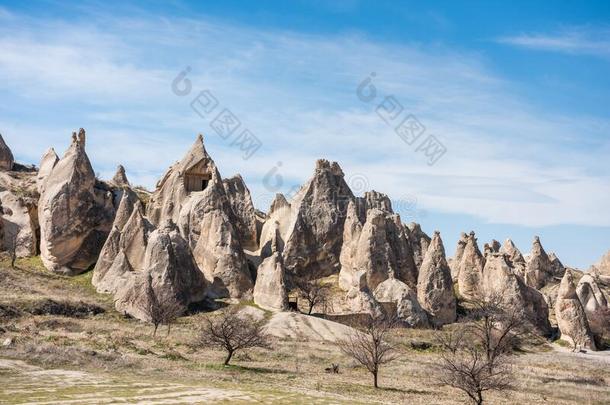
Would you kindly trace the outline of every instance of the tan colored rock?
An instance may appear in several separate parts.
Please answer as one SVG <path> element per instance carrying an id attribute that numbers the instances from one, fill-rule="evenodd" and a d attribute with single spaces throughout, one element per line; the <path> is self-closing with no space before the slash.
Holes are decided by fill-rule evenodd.
<path id="1" fill-rule="evenodd" d="M 49 148 L 42 157 L 40 164 L 40 168 L 37 177 L 37 188 L 39 193 L 42 194 L 44 190 L 45 181 L 59 161 L 59 158 L 53 148 Z"/>
<path id="2" fill-rule="evenodd" d="M 572 343 L 576 339 L 578 344 L 583 346 L 592 350 L 596 350 L 595 343 L 589 325 L 585 311 L 578 297 L 574 283 L 572 272 L 567 269 L 561 282 L 555 307 L 555 312 L 562 339 Z"/>
<path id="3" fill-rule="evenodd" d="M 159 303 L 175 301 L 185 308 L 191 303 L 198 302 L 204 299 L 206 288 L 206 283 L 203 275 L 197 267 L 187 242 L 182 238 L 178 228 L 168 219 L 161 227 L 150 234 L 148 240 L 142 270 L 129 271 L 124 283 L 117 291 L 115 297 L 115 306 L 118 311 L 149 322 L 150 316 L 146 310 L 149 300 L 154 296 Z M 132 267 L 124 255 L 119 255 L 118 259 L 122 262 L 121 267 L 127 269 Z"/>
<path id="4" fill-rule="evenodd" d="M 112 180 L 112 183 L 118 187 L 130 187 L 130 184 L 127 178 L 125 168 L 121 165 L 119 165 L 115 174 Z"/>
<path id="5" fill-rule="evenodd" d="M 481 281 L 483 270 L 485 266 L 485 260 L 478 247 L 477 240 L 474 232 L 471 232 L 468 237 L 467 243 L 458 270 L 458 286 L 459 294 L 465 299 L 475 299 L 480 296 Z"/>
<path id="6" fill-rule="evenodd" d="M 548 306 L 542 293 L 531 287 L 527 286 L 522 278 L 518 276 L 514 270 L 509 266 L 508 255 L 500 253 L 494 253 L 488 257 L 483 273 L 481 284 L 481 288 L 483 296 L 490 296 L 498 293 L 503 299 L 503 304 L 508 312 L 518 311 L 534 328 L 537 334 L 546 336 L 550 335 L 552 331 L 548 318 L 549 314 Z"/>
<path id="7" fill-rule="evenodd" d="M 38 243 L 37 237 L 38 219 L 36 201 L 32 198 L 25 196 L 19 196 L 11 191 L 1 191 L 0 196 L 2 239 L 2 250 L 11 252 L 15 248 L 16 256 L 22 258 L 36 256 Z"/>
<path id="8" fill-rule="evenodd" d="M 348 307 L 348 313 L 355 314 L 366 314 L 375 317 L 381 316 L 385 311 L 373 296 L 369 289 L 365 287 L 361 289 L 353 287 L 346 295 L 346 300 Z"/>
<path id="9" fill-rule="evenodd" d="M 374 298 L 380 303 L 391 303 L 396 305 L 397 310 L 396 314 L 398 319 L 410 327 L 426 327 L 429 325 L 428 316 L 418 301 L 416 292 L 406 284 L 393 278 L 389 278 L 378 285 L 373 294 Z"/>
<path id="10" fill-rule="evenodd" d="M 267 251 L 267 258 L 271 253 L 269 250 L 272 242 L 275 237 L 276 243 L 280 243 L 279 251 L 283 251 L 286 239 L 289 237 L 290 229 L 290 225 L 292 214 L 291 206 L 282 193 L 277 193 L 270 207 L 265 221 L 262 227 L 260 239 L 261 253 L 264 256 Z M 275 234 L 279 232 L 279 237 Z"/>
<path id="11" fill-rule="evenodd" d="M 555 279 L 561 279 L 563 276 L 565 272 L 565 267 L 558 257 L 556 255 L 554 252 L 552 252 L 548 254 L 551 266 L 551 272 L 552 274 Z"/>
<path id="12" fill-rule="evenodd" d="M 1 134 L 0 136 L 0 170 L 9 171 L 13 169 L 14 162 L 14 158 L 12 153 L 10 149 L 6 144 Z"/>
<path id="13" fill-rule="evenodd" d="M 468 237 L 467 233 L 462 232 L 458 241 L 456 251 L 452 259 L 450 260 L 449 265 L 451 269 L 451 275 L 453 280 L 457 281 L 460 265 L 466 245 L 467 245 Z"/>
<path id="14" fill-rule="evenodd" d="M 253 294 L 255 304 L 265 309 L 282 311 L 288 309 L 288 299 L 285 282 L 285 271 L 281 253 L 275 252 L 270 256 L 265 259 L 258 268 L 256 281 Z"/>
<path id="15" fill-rule="evenodd" d="M 177 223 L 183 236 L 189 244 L 198 266 L 204 273 L 211 286 L 209 292 L 212 297 L 248 298 L 252 296 L 253 283 L 247 261 L 236 226 L 238 222 L 225 191 L 220 174 L 214 162 L 205 149 L 201 134 L 182 160 L 170 168 L 159 183 L 148 205 L 148 216 L 153 225 L 161 223 L 169 219 Z"/>
<path id="16" fill-rule="evenodd" d="M 82 273 L 91 267 L 96 261 L 99 253 L 110 231 L 115 213 L 112 193 L 97 182 L 85 150 L 85 131 L 81 129 L 78 135 L 74 132 L 72 143 L 63 157 L 55 166 L 46 179 L 38 207 L 41 235 L 41 257 L 44 264 L 50 271 L 70 275 Z"/>
<path id="17" fill-rule="evenodd" d="M 422 230 L 420 225 L 416 223 L 410 223 L 406 228 L 406 232 L 413 255 L 415 265 L 417 270 L 420 268 L 423 262 L 424 257 L 428 249 L 431 239 L 426 233 Z"/>
<path id="18" fill-rule="evenodd" d="M 241 242 L 244 249 L 254 251 L 258 250 L 258 235 L 256 213 L 252 200 L 250 192 L 242 178 L 239 174 L 231 178 L 222 180 L 227 197 L 237 220 L 237 230 L 241 238 Z"/>
<path id="19" fill-rule="evenodd" d="M 507 239 L 500 250 L 500 252 L 507 255 L 507 261 L 509 265 L 515 272 L 518 275 L 525 280 L 525 275 L 526 263 L 525 259 L 520 251 L 511 239 Z"/>
<path id="20" fill-rule="evenodd" d="M 609 327 L 605 323 L 608 321 L 605 317 L 605 312 L 608 308 L 608 301 L 604 293 L 600 288 L 594 276 L 590 274 L 585 274 L 580 280 L 577 286 L 576 291 L 578 297 L 583 307 L 588 320 L 592 332 L 598 334 L 603 333 L 604 327 Z"/>
<path id="21" fill-rule="evenodd" d="M 331 163 L 326 160 L 318 160 L 313 178 L 306 183 L 296 194 L 290 202 L 291 213 L 287 232 L 285 236 L 284 261 L 287 271 L 294 277 L 319 278 L 339 273 L 340 269 L 340 255 L 343 242 L 343 231 L 347 206 L 355 198 L 344 179 L 344 173 L 336 162 Z"/>
<path id="22" fill-rule="evenodd" d="M 351 201 L 348 206 L 346 214 L 346 219 L 344 225 L 343 244 L 340 256 L 341 269 L 339 276 L 339 287 L 345 291 L 349 291 L 352 287 L 360 287 L 362 275 L 367 274 L 358 267 L 358 244 L 362 231 L 363 225 L 360 220 L 355 202 Z M 364 282 L 366 284 L 366 275 Z"/>
<path id="23" fill-rule="evenodd" d="M 457 318 L 456 311 L 456 299 L 453 288 L 453 284 L 449 267 L 446 260 L 444 247 L 439 232 L 436 231 L 432 239 L 419 272 L 417 288 L 417 297 L 421 306 L 430 316 L 432 322 L 439 326 L 455 322 Z"/>
<path id="24" fill-rule="evenodd" d="M 553 277 L 552 267 L 550 259 L 542 246 L 538 236 L 535 236 L 531 251 L 527 261 L 525 273 L 525 280 L 527 284 L 537 289 L 543 288 Z"/>
<path id="25" fill-rule="evenodd" d="M 600 260 L 594 267 L 597 268 L 598 271 L 601 275 L 606 276 L 610 276 L 610 249 Z"/>

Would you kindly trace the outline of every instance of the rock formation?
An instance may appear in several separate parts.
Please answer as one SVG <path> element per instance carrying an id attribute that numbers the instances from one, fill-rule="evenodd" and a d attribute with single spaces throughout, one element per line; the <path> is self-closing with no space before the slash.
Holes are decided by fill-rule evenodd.
<path id="1" fill-rule="evenodd" d="M 355 202 L 351 201 L 348 206 L 344 225 L 343 242 L 340 258 L 341 268 L 339 276 L 339 287 L 348 292 L 351 288 L 359 286 L 362 272 L 358 265 L 358 244 L 362 231 L 363 225 L 359 217 Z"/>
<path id="2" fill-rule="evenodd" d="M 478 247 L 477 240 L 474 232 L 471 232 L 468 237 L 467 243 L 458 269 L 458 290 L 460 295 L 465 299 L 474 299 L 480 296 L 480 285 L 483 271 L 485 264 L 485 260 Z"/>
<path id="3" fill-rule="evenodd" d="M 326 160 L 318 160 L 313 178 L 304 185 L 296 194 L 290 202 L 291 212 L 286 234 L 281 235 L 285 242 L 283 255 L 286 268 L 291 275 L 296 277 L 319 278 L 339 273 L 340 267 L 340 255 L 343 242 L 343 231 L 347 206 L 355 198 L 344 179 L 344 173 L 336 162 L 331 163 Z"/>
<path id="4" fill-rule="evenodd" d="M 551 326 L 548 319 L 549 313 L 548 307 L 543 295 L 535 289 L 526 285 L 524 281 L 509 265 L 508 256 L 502 253 L 492 253 L 488 258 L 485 265 L 481 282 L 481 288 L 483 295 L 488 297 L 495 294 L 502 297 L 502 303 L 510 314 L 515 311 L 530 323 L 538 334 L 546 336 L 551 335 Z"/>
<path id="5" fill-rule="evenodd" d="M 286 310 L 288 307 L 288 299 L 285 282 L 285 271 L 281 254 L 280 252 L 275 252 L 265 259 L 258 268 L 256 282 L 253 295 L 255 304 L 263 308 L 271 310 Z"/>
<path id="6" fill-rule="evenodd" d="M 227 197 L 237 219 L 237 230 L 240 236 L 243 248 L 248 250 L 255 251 L 258 249 L 258 235 L 256 213 L 250 193 L 242 178 L 239 174 L 231 178 L 223 180 L 223 183 Z"/>
<path id="7" fill-rule="evenodd" d="M 537 289 L 540 289 L 546 285 L 552 279 L 553 275 L 551 262 L 549 258 L 541 244 L 538 236 L 536 236 L 533 243 L 532 249 L 527 261 L 525 273 L 525 280 L 527 284 Z"/>
<path id="8" fill-rule="evenodd" d="M 601 334 L 605 328 L 610 328 L 608 315 L 608 300 L 596 281 L 595 277 L 590 274 L 585 274 L 580 280 L 577 286 L 576 291 L 578 297 L 583 307 L 588 320 L 590 328 L 593 333 Z"/>
<path id="9" fill-rule="evenodd" d="M 551 270 L 552 276 L 556 279 L 561 279 L 563 276 L 565 272 L 565 268 L 563 264 L 553 251 L 552 252 L 548 254 L 551 266 Z"/>
<path id="10" fill-rule="evenodd" d="M 505 254 L 507 257 L 507 261 L 509 265 L 514 271 L 518 275 L 525 280 L 525 275 L 526 263 L 525 259 L 522 254 L 511 239 L 507 239 L 500 250 L 500 252 Z"/>
<path id="11" fill-rule="evenodd" d="M 406 232 L 411 249 L 413 253 L 414 262 L 417 270 L 421 267 L 426 253 L 431 240 L 431 238 L 422 230 L 420 225 L 416 223 L 411 223 L 405 227 L 407 232 Z"/>
<path id="12" fill-rule="evenodd" d="M 36 205 L 37 201 L 31 197 L 25 196 L 18 196 L 14 191 L 0 191 L 0 206 L 2 234 L 2 246 L 3 250 L 11 252 L 15 250 L 16 256 L 21 258 L 35 256 L 38 249 L 38 214 Z"/>
<path id="13" fill-rule="evenodd" d="M 376 301 L 380 303 L 390 303 L 396 305 L 396 314 L 398 319 L 410 327 L 428 327 L 428 318 L 426 313 L 418 301 L 416 292 L 404 283 L 391 277 L 379 284 L 375 290 L 373 295 Z"/>
<path id="14" fill-rule="evenodd" d="M 595 267 L 600 274 L 606 276 L 610 276 L 610 249 L 600 260 L 594 267 Z"/>
<path id="15" fill-rule="evenodd" d="M 12 153 L 10 149 L 6 144 L 2 136 L 0 134 L 0 170 L 7 171 L 12 171 L 14 163 L 14 158 Z"/>
<path id="16" fill-rule="evenodd" d="M 115 174 L 112 180 L 112 183 L 118 187 L 130 187 L 130 184 L 127 178 L 125 168 L 121 165 L 119 165 Z"/>
<path id="17" fill-rule="evenodd" d="M 466 233 L 462 232 L 458 241 L 456 251 L 452 259 L 450 260 L 449 265 L 451 269 L 451 275 L 453 280 L 457 281 L 460 265 L 468 239 L 468 235 Z"/>
<path id="18" fill-rule="evenodd" d="M 151 301 L 157 305 L 163 305 L 173 301 L 185 309 L 189 304 L 205 299 L 206 285 L 203 275 L 197 267 L 187 242 L 182 237 L 177 227 L 170 220 L 166 220 L 159 228 L 150 233 L 145 251 L 144 259 L 141 270 L 131 266 L 125 255 L 121 255 L 117 257 L 130 274 L 119 287 L 115 296 L 115 306 L 118 311 L 142 320 L 150 320 L 150 313 L 147 309 Z"/>
<path id="19" fill-rule="evenodd" d="M 59 158 L 53 148 L 46 151 L 41 160 L 38 174 L 37 179 L 37 186 L 39 194 L 43 194 L 44 190 L 44 186 L 47 178 L 50 174 L 56 165 L 59 161 Z"/>
<path id="20" fill-rule="evenodd" d="M 345 240 L 341 255 L 342 261 L 342 268 L 340 277 L 342 288 L 346 289 L 350 284 L 350 276 L 361 270 L 365 270 L 366 284 L 371 291 L 375 290 L 378 285 L 389 278 L 394 278 L 405 283 L 414 288 L 417 283 L 417 273 L 409 243 L 399 216 L 374 208 L 369 210 L 366 215 L 366 222 L 359 225 L 359 220 L 354 210 L 354 204 L 349 204 L 344 233 Z"/>
<path id="21" fill-rule="evenodd" d="M 555 307 L 555 312 L 562 339 L 572 343 L 576 341 L 578 345 L 596 350 L 595 343 L 589 325 L 585 311 L 578 297 L 574 283 L 572 271 L 567 269 L 561 282 Z"/>
<path id="22" fill-rule="evenodd" d="M 169 219 L 177 223 L 183 236 L 188 242 L 198 266 L 204 273 L 210 285 L 209 294 L 214 297 L 224 297 L 241 298 L 251 297 L 253 287 L 253 283 L 245 254 L 235 225 L 238 221 L 225 192 L 219 171 L 205 149 L 201 134 L 193 146 L 182 160 L 170 168 L 157 186 L 148 207 L 148 217 L 153 224 L 157 225 Z"/>
<path id="23" fill-rule="evenodd" d="M 81 129 L 78 135 L 74 132 L 71 145 L 63 157 L 55 166 L 44 182 L 44 191 L 40 198 L 38 209 L 41 235 L 41 256 L 44 264 L 50 271 L 71 275 L 78 274 L 85 271 L 96 262 L 99 253 L 110 231 L 114 215 L 113 197 L 111 192 L 99 186 L 85 150 L 85 131 Z"/>
<path id="24" fill-rule="evenodd" d="M 449 267 L 446 260 L 444 247 L 439 232 L 435 232 L 425 256 L 423 263 L 419 271 L 417 287 L 417 297 L 419 302 L 422 307 L 430 316 L 432 322 L 439 326 L 455 322 L 456 318 L 456 300 L 453 289 L 453 284 Z"/>

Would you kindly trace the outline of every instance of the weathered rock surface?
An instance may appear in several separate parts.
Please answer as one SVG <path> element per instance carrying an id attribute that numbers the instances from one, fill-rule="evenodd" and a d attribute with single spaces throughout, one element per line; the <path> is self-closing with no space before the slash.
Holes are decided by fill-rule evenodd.
<path id="1" fill-rule="evenodd" d="M 112 180 L 112 182 L 115 186 L 120 187 L 130 187 L 130 184 L 127 178 L 125 168 L 121 165 L 119 165 L 115 174 Z"/>
<path id="2" fill-rule="evenodd" d="M 99 253 L 110 231 L 115 213 L 112 193 L 97 182 L 85 150 L 85 131 L 81 129 L 78 135 L 74 132 L 72 144 L 63 157 L 55 166 L 44 182 L 44 191 L 41 196 L 38 209 L 41 234 L 41 256 L 45 267 L 54 272 L 70 275 L 78 274 L 86 270 L 96 262 Z"/>
<path id="3" fill-rule="evenodd" d="M 552 252 L 548 254 L 548 256 L 551 264 L 551 268 L 552 276 L 556 279 L 562 279 L 565 272 L 565 267 L 563 264 L 554 252 Z"/>
<path id="4" fill-rule="evenodd" d="M 14 158 L 12 152 L 3 139 L 2 135 L 0 135 L 0 170 L 9 171 L 13 169 L 14 162 Z"/>
<path id="5" fill-rule="evenodd" d="M 430 320 L 437 325 L 441 326 L 455 322 L 457 318 L 456 313 L 456 298 L 454 294 L 451 273 L 445 257 L 445 250 L 438 230 L 434 234 L 422 265 L 419 271 L 417 287 L 417 297 L 421 306 L 430 316 Z"/>
<path id="6" fill-rule="evenodd" d="M 19 196 L 10 191 L 1 191 L 0 196 L 2 239 L 2 249 L 9 252 L 15 250 L 16 256 L 21 258 L 35 256 L 38 249 L 38 239 L 37 235 L 38 227 L 38 216 L 36 202 L 33 198 L 25 196 Z"/>
<path id="7" fill-rule="evenodd" d="M 152 224 L 158 224 L 169 219 L 177 223 L 183 236 L 189 244 L 197 264 L 210 284 L 209 294 L 213 297 L 251 298 L 253 283 L 247 261 L 236 226 L 238 221 L 229 202 L 217 167 L 205 149 L 201 134 L 184 158 L 168 170 L 163 179 L 159 182 L 148 206 L 148 215 Z"/>
<path id="8" fill-rule="evenodd" d="M 359 217 L 355 201 L 350 201 L 346 214 L 346 219 L 344 224 L 343 243 L 340 258 L 341 268 L 339 276 L 339 287 L 345 291 L 349 291 L 352 287 L 359 287 L 361 282 L 361 276 L 364 274 L 358 266 L 358 244 L 362 231 L 363 225 Z M 366 285 L 366 278 L 364 282 Z"/>
<path id="9" fill-rule="evenodd" d="M 290 202 L 291 212 L 288 228 L 285 236 L 284 261 L 287 270 L 292 276 L 312 278 L 319 278 L 339 273 L 340 269 L 340 255 L 343 242 L 343 231 L 347 206 L 355 198 L 344 179 L 344 173 L 336 162 L 331 163 L 326 160 L 318 160 L 313 178 L 301 188 Z"/>
<path id="10" fill-rule="evenodd" d="M 525 273 L 525 280 L 527 284 L 537 289 L 541 289 L 543 287 L 553 278 L 553 274 L 551 262 L 547 254 L 541 244 L 539 237 L 536 236 L 533 243 L 531 252 L 527 261 Z"/>
<path id="11" fill-rule="evenodd" d="M 468 239 L 468 235 L 466 233 L 462 232 L 458 241 L 456 251 L 452 259 L 448 263 L 451 269 L 451 275 L 453 280 L 457 281 L 460 266 L 461 262 Z"/>
<path id="12" fill-rule="evenodd" d="M 399 216 L 374 208 L 369 210 L 366 215 L 366 223 L 359 225 L 359 220 L 353 209 L 354 205 L 350 204 L 343 236 L 349 238 L 344 243 L 344 248 L 341 254 L 342 266 L 340 277 L 342 288 L 346 289 L 353 284 L 352 275 L 361 270 L 365 270 L 366 284 L 371 291 L 375 290 L 378 285 L 389 278 L 394 278 L 403 282 L 414 288 L 417 283 L 417 273 L 409 243 Z"/>
<path id="13" fill-rule="evenodd" d="M 516 274 L 525 279 L 525 275 L 526 263 L 525 259 L 520 251 L 511 239 L 507 239 L 500 250 L 500 252 L 505 254 L 507 257 L 507 261 L 510 267 L 514 270 Z"/>
<path id="14" fill-rule="evenodd" d="M 149 236 L 141 271 L 134 268 L 117 291 L 115 297 L 115 306 L 117 311 L 125 313 L 142 320 L 150 321 L 150 313 L 147 308 L 152 300 L 162 304 L 174 301 L 185 308 L 190 304 L 204 299 L 206 288 L 206 283 L 203 275 L 197 267 L 187 242 L 183 239 L 177 227 L 168 219 L 160 228 L 153 231 Z M 122 267 L 131 268 L 130 264 L 124 255 L 119 255 L 118 259 L 123 262 Z"/>
<path id="15" fill-rule="evenodd" d="M 42 157 L 38 174 L 37 179 L 37 186 L 39 194 L 43 194 L 46 180 L 56 165 L 59 161 L 59 158 L 53 148 L 49 148 Z"/>
<path id="16" fill-rule="evenodd" d="M 467 242 L 458 271 L 458 289 L 461 296 L 466 299 L 475 299 L 479 297 L 481 292 L 480 287 L 483 270 L 485 266 L 485 260 L 478 247 L 477 240 L 473 231 L 468 236 Z"/>
<path id="17" fill-rule="evenodd" d="M 585 274 L 580 280 L 577 286 L 576 291 L 578 297 L 583 307 L 588 320 L 592 333 L 602 333 L 604 329 L 610 327 L 607 323 L 610 321 L 607 317 L 606 311 L 608 308 L 608 302 L 607 298 L 599 286 L 594 276 L 590 274 Z"/>
<path id="18" fill-rule="evenodd" d="M 610 276 L 610 251 L 608 251 L 600 260 L 594 267 L 595 267 L 600 274 L 606 276 Z"/>
<path id="19" fill-rule="evenodd" d="M 572 272 L 567 269 L 561 282 L 555 307 L 555 313 L 561 334 L 561 338 L 571 343 L 575 340 L 580 345 L 596 351 L 595 343 L 589 325 L 585 311 L 578 297 L 574 283 Z"/>
<path id="20" fill-rule="evenodd" d="M 288 299 L 285 282 L 285 270 L 283 264 L 283 260 L 280 252 L 275 252 L 265 259 L 258 268 L 257 274 L 257 278 L 254 289 L 254 302 L 261 307 L 270 310 L 284 310 L 288 309 Z"/>
<path id="21" fill-rule="evenodd" d="M 406 232 L 411 249 L 413 253 L 414 262 L 417 270 L 421 267 L 425 255 L 429 246 L 431 239 L 421 228 L 420 224 L 415 223 L 411 223 L 406 226 Z"/>
<path id="22" fill-rule="evenodd" d="M 409 327 L 425 327 L 429 325 L 428 320 L 428 316 L 418 301 L 416 292 L 406 284 L 393 278 L 389 278 L 378 285 L 373 294 L 374 298 L 380 303 L 391 303 L 396 305 L 396 314 L 398 318 Z"/>
<path id="23" fill-rule="evenodd" d="M 494 294 L 499 294 L 503 299 L 503 303 L 509 313 L 515 311 L 523 316 L 535 329 L 538 334 L 546 336 L 550 335 L 551 331 L 551 326 L 548 319 L 549 313 L 548 307 L 543 295 L 535 289 L 526 285 L 522 278 L 518 276 L 514 270 L 510 267 L 507 255 L 500 253 L 494 253 L 488 257 L 483 273 L 481 285 L 484 296 L 490 296 Z"/>
<path id="24" fill-rule="evenodd" d="M 235 215 L 237 220 L 237 230 L 240 236 L 243 248 L 248 250 L 255 251 L 258 249 L 258 235 L 256 213 L 252 200 L 250 192 L 242 178 L 239 174 L 231 178 L 222 180 L 227 197 Z"/>

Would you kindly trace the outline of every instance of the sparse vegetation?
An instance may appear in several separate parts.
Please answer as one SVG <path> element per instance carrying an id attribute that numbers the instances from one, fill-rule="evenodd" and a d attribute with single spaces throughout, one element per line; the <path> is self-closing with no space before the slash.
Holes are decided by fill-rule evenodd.
<path id="1" fill-rule="evenodd" d="M 307 314 L 311 315 L 315 307 L 318 307 L 323 313 L 327 313 L 327 307 L 330 303 L 330 287 L 321 280 L 318 279 L 314 280 L 301 279 L 295 281 L 297 291 L 299 295 L 307 304 Z"/>

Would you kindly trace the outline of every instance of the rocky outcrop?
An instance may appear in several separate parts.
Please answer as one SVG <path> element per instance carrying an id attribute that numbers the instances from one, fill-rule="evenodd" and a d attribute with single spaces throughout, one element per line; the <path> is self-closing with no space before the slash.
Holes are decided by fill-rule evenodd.
<path id="1" fill-rule="evenodd" d="M 236 225 L 238 221 L 229 202 L 217 167 L 205 149 L 201 134 L 185 157 L 178 163 L 171 167 L 160 182 L 148 205 L 148 215 L 151 222 L 156 225 L 169 219 L 177 223 L 183 236 L 187 240 L 197 264 L 203 272 L 210 285 L 209 293 L 212 297 L 251 298 L 253 286 L 253 282 Z"/>
<path id="2" fill-rule="evenodd" d="M 283 264 L 283 260 L 280 252 L 274 252 L 271 256 L 267 257 L 259 266 L 257 272 L 257 277 L 253 294 L 255 304 L 265 309 L 274 310 L 284 310 L 288 309 L 288 299 L 285 282 L 285 270 Z"/>
<path id="3" fill-rule="evenodd" d="M 500 250 L 500 252 L 506 255 L 506 259 L 509 265 L 517 275 L 524 279 L 525 279 L 525 275 L 526 263 L 525 259 L 522 254 L 511 239 L 507 239 Z"/>
<path id="4" fill-rule="evenodd" d="M 260 238 L 261 254 L 264 258 L 271 255 L 271 244 L 274 243 L 278 244 L 278 251 L 283 252 L 285 241 L 289 233 L 290 220 L 292 215 L 291 207 L 283 194 L 279 193 L 275 197 L 269 209 L 267 216 L 260 233 Z"/>
<path id="5" fill-rule="evenodd" d="M 115 174 L 112 180 L 112 184 L 113 184 L 118 187 L 130 187 L 130 184 L 127 178 L 125 168 L 121 165 L 119 165 Z"/>
<path id="6" fill-rule="evenodd" d="M 254 251 L 258 250 L 258 235 L 256 213 L 252 200 L 251 195 L 240 174 L 231 178 L 223 180 L 223 183 L 228 200 L 237 220 L 236 228 L 240 236 L 243 248 L 249 250 Z"/>
<path id="7" fill-rule="evenodd" d="M 596 268 L 600 275 L 606 276 L 610 277 L 610 251 L 608 251 L 600 260 L 600 261 L 592 267 Z"/>
<path id="8" fill-rule="evenodd" d="M 537 333 L 544 336 L 550 335 L 552 331 L 548 318 L 549 314 L 549 310 L 543 295 L 535 289 L 526 285 L 523 279 L 510 267 L 507 255 L 500 253 L 494 253 L 487 258 L 481 282 L 481 288 L 483 295 L 489 297 L 495 295 L 502 298 L 501 302 L 507 312 L 518 314 L 530 323 Z"/>
<path id="9" fill-rule="evenodd" d="M 38 214 L 35 199 L 27 196 L 20 196 L 12 191 L 0 191 L 1 234 L 2 250 L 10 252 L 15 251 L 17 258 L 36 256 L 38 248 L 38 239 L 37 235 L 38 227 Z"/>
<path id="10" fill-rule="evenodd" d="M 339 287 L 348 292 L 351 288 L 360 286 L 362 273 L 364 274 L 358 266 L 358 245 L 362 231 L 363 225 L 359 217 L 356 203 L 352 201 L 349 204 L 347 209 L 343 235 L 343 243 L 340 258 L 341 268 L 339 276 Z"/>
<path id="11" fill-rule="evenodd" d="M 445 257 L 445 250 L 439 233 L 437 230 L 434 234 L 422 265 L 419 271 L 417 287 L 417 297 L 421 306 L 430 316 L 430 320 L 435 324 L 439 326 L 455 322 L 456 318 L 456 298 L 454 294 L 451 273 Z"/>
<path id="12" fill-rule="evenodd" d="M 115 213 L 112 193 L 107 189 L 100 187 L 85 151 L 85 131 L 81 129 L 78 134 L 74 133 L 71 145 L 63 157 L 55 166 L 44 182 L 44 190 L 41 196 L 38 209 L 41 235 L 41 257 L 45 267 L 54 272 L 70 275 L 78 274 L 85 271 L 96 262 L 99 253 L 110 231 Z"/>
<path id="13" fill-rule="evenodd" d="M 476 237 L 474 232 L 471 232 L 468 236 L 467 243 L 459 265 L 457 283 L 458 281 L 458 289 L 459 293 L 463 298 L 468 300 L 480 297 L 480 286 L 483 270 L 485 266 L 485 260 L 479 249 Z"/>
<path id="14" fill-rule="evenodd" d="M 14 158 L 12 152 L 3 139 L 2 135 L 0 135 L 0 170 L 7 171 L 12 171 L 14 163 Z"/>
<path id="15" fill-rule="evenodd" d="M 37 186 L 39 194 L 43 194 L 44 190 L 44 186 L 47 178 L 50 174 L 56 165 L 59 161 L 59 158 L 53 148 L 49 148 L 42 157 L 39 170 L 37 177 Z"/>
<path id="16" fill-rule="evenodd" d="M 551 262 L 547 254 L 541 244 L 539 237 L 536 236 L 533 243 L 531 252 L 527 261 L 525 273 L 525 280 L 527 284 L 537 289 L 541 289 L 553 278 L 553 274 Z"/>
<path id="17" fill-rule="evenodd" d="M 124 281 L 125 277 L 129 276 L 132 271 L 142 270 L 148 238 L 154 227 L 144 218 L 142 204 L 130 193 L 125 193 L 122 198 L 115 219 L 112 230 L 101 252 L 93 273 L 92 283 L 96 288 L 98 292 L 115 294 Z"/>
<path id="18" fill-rule="evenodd" d="M 285 244 L 283 255 L 286 268 L 291 275 L 302 278 L 319 278 L 339 273 L 340 269 L 340 255 L 343 242 L 343 231 L 346 212 L 349 202 L 355 199 L 344 179 L 344 173 L 336 162 L 332 163 L 326 160 L 318 160 L 313 178 L 302 187 L 290 202 L 291 212 L 286 233 L 283 237 Z"/>
<path id="19" fill-rule="evenodd" d="M 206 288 L 205 279 L 197 267 L 187 242 L 182 237 L 177 227 L 168 219 L 160 228 L 153 231 L 149 236 L 141 269 L 133 266 L 127 259 L 127 255 L 121 254 L 116 258 L 122 263 L 121 267 L 127 269 L 129 275 L 119 287 L 115 296 L 115 306 L 118 311 L 146 321 L 150 321 L 150 313 L 149 309 L 151 301 L 157 305 L 166 305 L 170 303 L 176 303 L 184 309 L 191 303 L 198 302 L 204 299 Z"/>
<path id="20" fill-rule="evenodd" d="M 428 327 L 428 318 L 426 313 L 418 301 L 416 292 L 406 284 L 393 278 L 390 278 L 379 284 L 375 290 L 373 295 L 376 301 L 383 304 L 388 303 L 396 305 L 396 315 L 398 319 L 409 327 Z"/>
<path id="21" fill-rule="evenodd" d="M 417 283 L 417 272 L 413 260 L 413 256 L 399 216 L 395 214 L 390 214 L 375 208 L 368 210 L 365 224 L 359 224 L 359 220 L 354 210 L 354 204 L 349 204 L 344 233 L 345 240 L 341 255 L 341 263 L 340 286 L 345 289 L 353 285 L 353 275 L 360 271 L 365 271 L 366 284 L 371 291 L 375 290 L 378 285 L 390 277 L 403 282 L 414 288 Z"/>
<path id="22" fill-rule="evenodd" d="M 562 339 L 572 343 L 576 341 L 577 345 L 591 349 L 596 350 L 595 343 L 589 325 L 585 311 L 578 297 L 574 283 L 572 272 L 567 269 L 561 282 L 555 307 L 555 312 Z"/>
<path id="23" fill-rule="evenodd" d="M 582 305 L 588 320 L 590 328 L 593 333 L 601 334 L 604 330 L 604 328 L 609 328 L 608 322 L 610 322 L 608 315 L 608 300 L 596 281 L 595 277 L 590 274 L 585 274 L 580 280 L 577 286 L 576 291 L 578 297 Z"/>
<path id="24" fill-rule="evenodd" d="M 552 276 L 556 279 L 561 279 L 563 276 L 565 272 L 565 267 L 558 257 L 556 255 L 554 252 L 552 252 L 548 254 L 551 266 L 551 270 Z"/>
<path id="25" fill-rule="evenodd" d="M 416 269 L 419 269 L 423 263 L 424 257 L 428 249 L 431 239 L 426 233 L 422 230 L 420 225 L 416 223 L 410 223 L 406 228 L 405 232 L 408 238 L 411 249 L 413 253 L 413 257 Z"/>
<path id="26" fill-rule="evenodd" d="M 452 280 L 457 281 L 460 265 L 468 239 L 468 235 L 466 233 L 462 232 L 458 241 L 456 251 L 453 257 L 450 261 L 449 264 L 451 271 Z"/>

